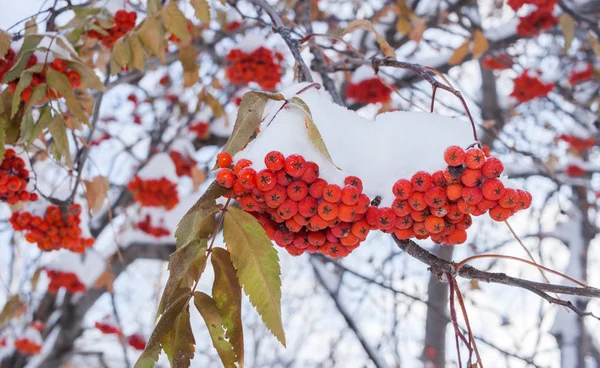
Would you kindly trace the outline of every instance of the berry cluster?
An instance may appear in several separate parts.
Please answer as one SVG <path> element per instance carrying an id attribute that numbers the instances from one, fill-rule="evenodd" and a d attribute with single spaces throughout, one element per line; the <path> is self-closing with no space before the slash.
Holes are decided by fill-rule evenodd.
<path id="1" fill-rule="evenodd" d="M 41 344 L 26 337 L 22 337 L 15 340 L 14 344 L 15 348 L 20 354 L 27 355 L 35 355 L 40 353 L 42 348 Z"/>
<path id="2" fill-rule="evenodd" d="M 41 84 L 46 83 L 46 68 L 49 67 L 66 75 L 70 81 L 72 89 L 78 88 L 81 84 L 81 79 L 79 73 L 73 70 L 69 70 L 68 61 L 63 59 L 54 59 L 51 63 L 43 68 L 42 71 L 33 74 L 31 82 L 21 93 L 20 97 L 22 101 L 27 102 L 31 97 L 32 92 L 36 86 Z M 0 57 L 0 82 L 4 77 L 5 73 L 11 69 L 15 64 L 16 53 L 11 49 L 9 49 L 2 59 Z M 45 101 L 62 97 L 60 94 L 51 89 L 47 89 L 46 96 L 40 103 Z M 32 67 L 38 63 L 38 57 L 34 54 L 29 57 L 26 66 L 27 69 Z M 17 78 L 8 83 L 9 90 L 14 94 L 20 79 Z"/>
<path id="3" fill-rule="evenodd" d="M 105 30 L 107 34 L 105 35 L 91 29 L 88 33 L 89 38 L 95 38 L 100 40 L 105 47 L 112 48 L 118 39 L 134 28 L 137 18 L 137 14 L 135 11 L 129 12 L 122 10 L 118 10 L 113 17 L 114 25 L 110 28 Z M 99 22 L 95 22 L 96 26 L 100 27 Z"/>
<path id="4" fill-rule="evenodd" d="M 242 22 L 240 21 L 231 21 L 226 24 L 225 29 L 228 32 L 233 32 L 237 30 L 242 24 Z"/>
<path id="5" fill-rule="evenodd" d="M 360 103 L 368 104 L 371 103 L 386 103 L 390 101 L 392 92 L 390 88 L 383 83 L 379 78 L 369 78 L 356 83 L 349 83 L 346 90 L 346 97 Z"/>
<path id="6" fill-rule="evenodd" d="M 591 79 L 592 79 L 593 73 L 593 69 L 591 64 L 588 64 L 585 69 L 579 70 L 571 70 L 569 74 L 569 82 L 572 86 L 573 85 L 587 81 Z"/>
<path id="7" fill-rule="evenodd" d="M 208 122 L 201 121 L 191 124 L 188 128 L 190 132 L 194 133 L 197 137 L 199 139 L 206 139 L 210 135 L 209 130 L 209 126 Z"/>
<path id="8" fill-rule="evenodd" d="M 516 11 L 526 4 L 534 5 L 538 7 L 539 8 L 547 8 L 551 11 L 558 0 L 508 0 L 507 3 L 514 11 Z"/>
<path id="9" fill-rule="evenodd" d="M 544 6 L 538 8 L 527 16 L 519 18 L 519 23 L 517 27 L 517 35 L 529 37 L 537 35 L 542 31 L 547 30 L 553 27 L 557 24 L 558 20 L 555 16 L 554 18 L 552 11 L 553 7 L 548 7 Z"/>
<path id="10" fill-rule="evenodd" d="M 31 193 L 27 191 L 27 185 L 29 181 L 29 172 L 25 167 L 25 163 L 23 159 L 17 156 L 13 149 L 7 149 L 5 153 L 4 159 L 0 165 L 0 201 L 5 201 L 10 204 L 15 204 L 20 201 L 37 201 L 38 197 L 37 193 Z"/>
<path id="11" fill-rule="evenodd" d="M 487 157 L 480 148 L 472 148 L 465 150 L 457 146 L 449 146 L 444 153 L 444 159 L 448 166 L 444 171 L 438 171 L 432 174 L 422 171 L 417 172 L 410 180 L 400 179 L 394 185 L 392 190 L 396 198 L 390 208 L 369 209 L 366 217 L 368 224 L 374 224 L 381 230 L 394 233 L 399 239 L 408 239 L 414 237 L 421 240 L 430 237 L 436 243 L 444 245 L 453 245 L 464 243 L 467 239 L 466 229 L 472 224 L 471 215 L 480 216 L 489 211 L 489 216 L 496 221 L 505 221 L 516 212 L 529 207 L 532 199 L 527 191 L 506 188 L 498 178 L 504 169 L 502 162 L 494 157 Z"/>
<path id="12" fill-rule="evenodd" d="M 140 351 L 144 350 L 144 349 L 146 345 L 146 340 L 139 334 L 132 334 L 134 335 L 130 335 L 127 339 L 127 344 L 133 348 Z"/>
<path id="13" fill-rule="evenodd" d="M 191 176 L 191 169 L 196 166 L 197 162 L 190 157 L 179 152 L 175 151 L 170 151 L 169 155 L 174 163 L 175 164 L 176 172 L 177 176 L 181 177 L 184 176 Z"/>
<path id="14" fill-rule="evenodd" d="M 71 272 L 65 272 L 63 271 L 46 269 L 46 272 L 50 280 L 48 291 L 51 293 L 57 293 L 60 289 L 64 287 L 68 292 L 73 293 L 78 293 L 86 291 L 86 286 L 81 282 L 76 274 Z"/>
<path id="15" fill-rule="evenodd" d="M 28 242 L 37 243 L 38 248 L 44 251 L 58 250 L 62 248 L 77 253 L 83 253 L 87 247 L 91 247 L 94 242 L 94 238 L 84 238 L 80 227 L 81 219 L 80 220 L 81 208 L 80 204 L 74 204 L 68 209 L 63 212 L 60 207 L 53 205 L 48 206 L 43 217 L 32 215 L 31 213 L 22 211 L 14 212 L 9 220 L 11 224 L 16 231 L 25 231 L 25 238 Z"/>
<path id="16" fill-rule="evenodd" d="M 261 224 L 270 238 L 293 255 L 300 255 L 306 251 L 310 253 L 319 252 L 334 257 L 344 257 L 359 246 L 371 230 L 364 218 L 371 201 L 362 191 L 362 183 L 359 178 L 350 176 L 346 178 L 344 187 L 328 183 L 319 177 L 319 167 L 316 163 L 307 161 L 300 155 L 291 155 L 286 158 L 281 152 L 274 151 L 267 154 L 264 160 L 267 168 L 257 172 L 251 167 L 252 161 L 240 159 L 231 170 L 232 159 L 229 154 L 222 152 L 217 157 L 217 166 L 221 168 L 217 175 L 217 183 L 223 187 L 232 189 L 231 196 L 235 198 L 245 211 L 253 214 Z"/>
<path id="17" fill-rule="evenodd" d="M 226 57 L 229 64 L 226 70 L 226 75 L 229 80 L 236 84 L 248 84 L 255 81 L 262 89 L 269 90 L 274 90 L 277 84 L 281 80 L 282 72 L 281 62 L 284 55 L 261 46 L 249 54 L 239 49 L 232 49 Z"/>
<path id="18" fill-rule="evenodd" d="M 586 151 L 590 149 L 596 145 L 596 139 L 592 138 L 582 138 L 572 135 L 564 134 L 560 134 L 558 138 L 568 143 L 571 149 L 582 152 Z"/>
<path id="19" fill-rule="evenodd" d="M 509 55 L 501 54 L 497 55 L 493 55 L 485 56 L 482 60 L 482 66 L 487 69 L 496 70 L 503 70 L 510 69 L 514 64 L 512 60 Z"/>
<path id="20" fill-rule="evenodd" d="M 157 179 L 143 179 L 136 175 L 126 188 L 134 195 L 134 199 L 143 206 L 148 207 L 163 207 L 168 210 L 170 210 L 176 206 L 179 202 L 177 187 L 176 183 L 173 182 L 164 177 Z"/>
<path id="21" fill-rule="evenodd" d="M 554 87 L 554 83 L 543 83 L 538 77 L 530 75 L 526 69 L 521 75 L 513 80 L 514 84 L 513 92 L 509 95 L 515 98 L 520 103 L 526 102 L 538 98 L 547 96 L 551 92 Z"/>
<path id="22" fill-rule="evenodd" d="M 585 175 L 586 173 L 585 169 L 584 169 L 578 165 L 574 164 L 571 164 L 566 167 L 565 172 L 568 176 L 573 177 L 580 177 Z"/>
<path id="23" fill-rule="evenodd" d="M 152 224 L 151 217 L 148 213 L 143 220 L 135 224 L 135 228 L 144 232 L 154 237 L 159 238 L 164 236 L 168 236 L 170 233 L 169 229 L 159 226 L 153 226 Z"/>
<path id="24" fill-rule="evenodd" d="M 95 327 L 99 330 L 104 334 L 108 334 L 121 335 L 122 331 L 119 327 L 115 325 L 110 316 L 111 315 L 107 315 L 102 321 L 96 322 L 95 323 Z"/>

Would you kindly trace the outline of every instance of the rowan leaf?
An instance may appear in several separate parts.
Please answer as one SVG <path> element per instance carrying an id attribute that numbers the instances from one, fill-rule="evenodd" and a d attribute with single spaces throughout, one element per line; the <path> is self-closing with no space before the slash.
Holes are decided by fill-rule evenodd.
<path id="1" fill-rule="evenodd" d="M 195 341 L 190 322 L 190 318 L 189 305 L 177 317 L 171 330 L 166 337 L 163 343 L 163 348 L 169 359 L 172 368 L 186 368 L 190 367 L 191 360 L 195 354 Z"/>
<path id="2" fill-rule="evenodd" d="M 379 46 L 382 51 L 384 55 L 392 58 L 396 61 L 396 55 L 395 51 L 389 44 L 375 29 L 373 25 L 369 20 L 363 19 L 359 19 L 351 21 L 343 32 L 342 36 L 353 32 L 358 29 L 364 30 L 373 33 Z"/>
<path id="3" fill-rule="evenodd" d="M 272 100 L 281 101 L 285 99 L 283 95 L 279 94 L 274 94 L 252 91 L 243 95 L 232 134 L 223 148 L 223 152 L 228 152 L 232 156 L 238 152 L 249 142 L 250 138 L 259 126 L 262 120 L 262 115 L 266 104 L 268 100 Z"/>
<path id="4" fill-rule="evenodd" d="M 26 35 L 33 34 L 37 33 L 38 29 L 35 17 L 31 17 L 28 21 L 26 21 L 24 30 Z"/>
<path id="5" fill-rule="evenodd" d="M 6 141 L 6 125 L 5 121 L 1 116 L 0 118 L 0 160 L 4 160 L 5 151 L 6 149 L 5 145 Z M 0 326 L 1 328 L 1 323 Z"/>
<path id="6" fill-rule="evenodd" d="M 10 46 L 10 44 L 12 40 L 12 34 L 9 33 L 2 30 L 0 30 L 0 55 L 4 56 L 7 52 Z"/>
<path id="7" fill-rule="evenodd" d="M 145 65 L 144 67 L 145 56 L 144 49 L 138 37 L 135 33 L 131 33 L 127 39 L 128 41 L 131 52 L 131 66 L 143 72 Z"/>
<path id="8" fill-rule="evenodd" d="M 161 316 L 153 331 L 151 336 L 148 341 L 144 350 L 135 364 L 134 368 L 152 368 L 158 360 L 162 348 L 163 340 L 172 328 L 177 318 L 187 304 L 190 297 L 191 290 L 189 288 L 179 294 L 178 298 L 174 300 Z"/>
<path id="9" fill-rule="evenodd" d="M 199 94 L 199 100 L 205 102 L 211 109 L 215 118 L 219 118 L 224 116 L 224 108 L 220 101 L 204 88 Z"/>
<path id="10" fill-rule="evenodd" d="M 115 75 L 122 70 L 127 70 L 132 58 L 131 50 L 129 44 L 125 38 L 121 37 L 114 45 L 112 50 L 111 61 L 111 74 Z"/>
<path id="11" fill-rule="evenodd" d="M 80 75 L 81 81 L 83 86 L 102 92 L 106 89 L 104 85 L 98 76 L 92 68 L 91 68 L 81 60 L 73 60 L 68 63 L 70 69 L 76 71 Z"/>
<path id="12" fill-rule="evenodd" d="M 107 267 L 103 272 L 96 280 L 93 286 L 95 288 L 105 288 L 106 290 L 109 294 L 113 294 L 114 290 L 113 285 L 115 278 L 115 274 L 111 271 L 109 267 Z"/>
<path id="13" fill-rule="evenodd" d="M 200 78 L 199 73 L 199 67 L 196 62 L 196 55 L 194 45 L 188 44 L 188 45 L 179 47 L 179 58 L 181 62 L 183 69 L 183 84 L 185 88 L 190 87 L 194 85 Z"/>
<path id="14" fill-rule="evenodd" d="M 465 41 L 462 45 L 457 48 L 449 59 L 448 62 L 449 65 L 456 65 L 462 62 L 463 59 L 468 55 L 471 44 L 472 41 L 470 39 Z"/>
<path id="15" fill-rule="evenodd" d="M 175 234 L 176 242 L 178 248 L 192 241 L 203 238 L 208 238 L 213 232 L 216 225 L 215 214 L 222 209 L 222 205 L 217 205 L 216 200 L 227 193 L 227 189 L 220 186 L 214 181 L 207 189 L 197 202 L 188 211 L 179 222 Z"/>
<path id="16" fill-rule="evenodd" d="M 36 270 L 33 274 L 30 280 L 31 288 L 34 292 L 36 288 L 39 281 L 39 278 L 43 269 L 44 268 L 40 267 L 36 269 Z"/>
<path id="17" fill-rule="evenodd" d="M 25 311 L 26 305 L 23 303 L 18 295 L 11 295 L 7 300 L 0 312 L 0 328 L 4 327 L 13 317 L 17 317 Z"/>
<path id="18" fill-rule="evenodd" d="M 204 23 L 206 23 L 210 22 L 210 7 L 207 1 L 208 0 L 190 0 L 190 2 L 195 12 L 195 17 L 199 20 Z"/>
<path id="19" fill-rule="evenodd" d="M 70 155 L 68 136 L 67 138 L 65 121 L 62 115 L 57 113 L 50 121 L 48 125 L 48 128 L 53 138 L 52 144 L 50 148 L 50 152 L 56 161 L 59 162 L 64 158 L 67 166 L 72 167 L 71 153 Z M 48 68 L 49 71 L 51 68 Z"/>
<path id="20" fill-rule="evenodd" d="M 593 35 L 591 31 L 589 31 L 587 32 L 589 41 L 592 49 L 597 56 L 600 57 L 600 41 Z"/>
<path id="21" fill-rule="evenodd" d="M 194 259 L 198 256 L 200 257 L 199 268 L 200 273 L 203 271 L 206 263 L 206 256 L 207 240 L 203 238 L 202 240 L 194 241 L 188 243 L 170 255 L 168 268 L 169 272 L 169 276 L 158 306 L 157 314 L 157 318 L 164 310 L 168 308 L 172 301 L 175 291 L 177 290 L 180 283 L 184 278 L 192 265 Z"/>
<path id="22" fill-rule="evenodd" d="M 39 84 L 34 87 L 30 97 L 29 101 L 27 101 L 24 107 L 24 111 L 26 112 L 31 110 L 33 106 L 34 106 L 39 103 L 45 98 L 48 86 L 44 83 L 41 84 Z"/>
<path id="23" fill-rule="evenodd" d="M 236 357 L 232 346 L 225 338 L 225 333 L 222 320 L 215 302 L 209 295 L 201 292 L 194 292 L 194 304 L 206 323 L 212 342 L 225 368 L 235 368 Z"/>
<path id="24" fill-rule="evenodd" d="M 225 215 L 223 235 L 226 244 L 231 254 L 231 259 L 236 271 L 238 280 L 249 300 L 256 309 L 266 326 L 285 347 L 285 334 L 283 328 L 281 314 L 281 291 L 280 268 L 278 255 L 269 238 L 260 224 L 252 215 L 235 207 L 229 207 Z"/>
<path id="25" fill-rule="evenodd" d="M 144 48 L 152 54 L 156 56 L 164 63 L 164 52 L 163 42 L 165 33 L 164 28 L 161 22 L 159 22 L 157 18 L 150 16 L 152 17 L 147 17 L 141 25 L 138 32 L 138 36 Z"/>
<path id="26" fill-rule="evenodd" d="M 33 55 L 33 51 L 29 50 L 23 51 L 23 46 L 18 55 L 15 63 L 11 69 L 5 73 L 1 83 L 7 84 L 12 81 L 18 78 L 26 68 L 29 58 Z"/>
<path id="27" fill-rule="evenodd" d="M 473 58 L 478 59 L 487 51 L 489 47 L 489 43 L 483 32 L 479 29 L 475 29 L 473 36 L 473 51 L 472 49 Z"/>
<path id="28" fill-rule="evenodd" d="M 161 14 L 162 21 L 167 31 L 174 35 L 180 39 L 183 44 L 187 43 L 191 40 L 191 36 L 189 31 L 187 27 L 187 20 L 177 5 L 177 2 L 171 1 L 162 9 Z"/>
<path id="29" fill-rule="evenodd" d="M 33 77 L 33 73 L 26 71 L 22 73 L 16 86 L 12 101 L 11 113 L 10 117 L 13 118 L 17 112 L 19 108 L 20 104 L 22 100 L 21 98 L 21 94 L 31 83 Z M 41 64 L 39 69 L 41 70 Z"/>
<path id="30" fill-rule="evenodd" d="M 569 15 L 565 13 L 559 17 L 559 22 L 564 39 L 564 48 L 566 53 L 570 49 L 572 42 L 575 36 L 575 20 Z"/>
<path id="31" fill-rule="evenodd" d="M 226 331 L 226 336 L 229 342 L 232 346 L 236 356 L 236 360 L 242 367 L 244 363 L 244 351 L 243 328 L 241 316 L 241 288 L 237 279 L 235 269 L 231 261 L 229 252 L 223 248 L 214 248 L 212 252 L 211 261 L 214 270 L 215 278 L 212 290 L 212 294 L 222 320 L 222 324 Z"/>
<path id="32" fill-rule="evenodd" d="M 312 117 L 312 114 L 309 107 L 303 100 L 296 96 L 293 96 L 288 102 L 290 106 L 300 109 L 305 115 L 305 121 L 308 133 L 309 138 L 313 144 L 325 158 L 337 168 L 339 169 L 341 168 L 337 167 L 333 161 L 324 141 Z"/>
<path id="33" fill-rule="evenodd" d="M 22 142 L 29 142 L 35 126 L 33 115 L 31 111 L 27 111 L 29 112 L 26 112 L 21 122 L 20 127 L 20 132 L 19 141 Z"/>
<path id="34" fill-rule="evenodd" d="M 52 120 L 52 115 L 50 106 L 44 106 L 40 111 L 40 116 L 37 122 L 34 127 L 33 131 L 29 140 L 28 143 L 37 138 L 42 134 L 43 130 L 47 128 Z"/>
<path id="35" fill-rule="evenodd" d="M 79 121 L 89 125 L 89 121 L 87 116 L 81 107 L 75 96 L 68 77 L 64 74 L 52 68 L 46 68 L 46 81 L 51 88 L 62 94 L 65 99 L 66 104 L 70 111 Z"/>
<path id="36" fill-rule="evenodd" d="M 105 176 L 95 176 L 91 181 L 85 180 L 83 181 L 86 189 L 86 193 L 85 194 L 88 205 L 90 212 L 98 213 L 101 209 L 104 202 L 107 196 L 109 185 L 108 178 Z"/>
<path id="37" fill-rule="evenodd" d="M 157 12 L 161 9 L 161 0 L 148 0 L 147 3 L 147 10 L 149 14 L 153 14 Z"/>

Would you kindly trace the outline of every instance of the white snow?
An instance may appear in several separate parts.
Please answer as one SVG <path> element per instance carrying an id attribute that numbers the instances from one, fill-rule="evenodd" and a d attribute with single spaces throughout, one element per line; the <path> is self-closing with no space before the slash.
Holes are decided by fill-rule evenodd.
<path id="1" fill-rule="evenodd" d="M 34 328 L 30 326 L 25 329 L 25 330 L 22 336 L 22 337 L 27 339 L 41 346 L 43 342 L 42 337 L 39 331 Z"/>
<path id="2" fill-rule="evenodd" d="M 43 253 L 44 261 L 45 259 L 47 269 L 65 272 L 71 272 L 77 275 L 81 282 L 88 287 L 92 286 L 95 281 L 105 269 L 106 263 L 104 259 L 99 253 L 89 250 L 84 254 L 79 254 L 63 249 L 61 249 L 56 251 L 48 253 Z"/>
<path id="3" fill-rule="evenodd" d="M 393 200 L 392 186 L 399 178 L 409 178 L 418 171 L 424 170 L 432 173 L 445 168 L 443 152 L 450 145 L 468 146 L 474 142 L 469 122 L 463 120 L 435 114 L 412 112 L 392 112 L 379 115 L 374 121 L 365 118 L 352 111 L 331 102 L 328 93 L 323 89 L 310 88 L 298 96 L 310 107 L 315 124 L 319 130 L 334 162 L 341 170 L 332 165 L 313 145 L 308 137 L 304 115 L 298 108 L 285 108 L 272 118 L 284 102 L 270 101 L 265 109 L 261 131 L 257 138 L 248 144 L 245 150 L 235 155 L 234 161 L 244 158 L 251 160 L 256 171 L 265 168 L 264 158 L 267 153 L 274 150 L 282 152 L 286 156 L 293 154 L 302 154 L 307 161 L 313 161 L 320 166 L 320 177 L 331 183 L 342 185 L 345 177 L 351 175 L 359 176 L 363 180 L 364 193 L 373 198 L 379 194 L 382 198 L 382 206 L 390 206 Z M 281 93 L 288 98 L 310 84 L 302 83 L 293 86 Z"/>
<path id="4" fill-rule="evenodd" d="M 173 182 L 177 182 L 178 180 L 174 163 L 167 153 L 162 152 L 153 156 L 149 162 L 139 171 L 138 176 L 142 179 L 159 179 L 163 177 Z"/>
<path id="5" fill-rule="evenodd" d="M 266 41 L 265 36 L 257 32 L 249 32 L 238 42 L 234 48 L 242 51 L 246 53 L 250 53 L 262 46 L 266 46 Z"/>
<path id="6" fill-rule="evenodd" d="M 351 83 L 355 84 L 368 79 L 375 78 L 377 77 L 372 67 L 367 65 L 362 65 L 353 72 L 351 79 Z"/>

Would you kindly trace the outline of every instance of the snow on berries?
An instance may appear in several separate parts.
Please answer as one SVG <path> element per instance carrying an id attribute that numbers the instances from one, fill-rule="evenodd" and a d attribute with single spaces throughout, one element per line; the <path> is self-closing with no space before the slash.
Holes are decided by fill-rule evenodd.
<path id="1" fill-rule="evenodd" d="M 29 172 L 26 168 L 25 162 L 22 158 L 18 157 L 13 149 L 7 149 L 3 160 L 0 166 L 0 200 L 8 203 L 9 204 L 15 204 L 20 201 L 25 202 L 30 201 L 35 202 L 38 198 L 38 194 L 27 191 L 27 187 L 29 180 Z"/>
<path id="2" fill-rule="evenodd" d="M 253 82 L 257 83 L 263 90 L 274 90 L 276 86 L 280 81 L 283 73 L 282 67 L 283 55 L 264 46 L 260 45 L 262 40 L 258 40 L 256 35 L 249 35 L 237 45 L 234 49 L 230 50 L 226 57 L 228 64 L 226 68 L 226 76 L 233 84 L 242 84 L 247 85 Z"/>
<path id="3" fill-rule="evenodd" d="M 558 19 L 553 14 L 553 6 L 540 6 L 526 16 L 519 18 L 519 23 L 517 27 L 517 35 L 522 36 L 529 37 L 538 35 L 541 32 L 552 28 L 558 23 Z"/>
<path id="4" fill-rule="evenodd" d="M 143 179 L 136 175 L 127 185 L 127 189 L 133 194 L 134 198 L 141 206 L 148 207 L 163 207 L 167 210 L 171 210 L 179 203 L 177 187 L 177 184 L 164 177 L 157 179 Z"/>
<path id="5" fill-rule="evenodd" d="M 163 226 L 159 225 L 154 225 L 150 214 L 146 214 L 143 220 L 136 223 L 135 228 L 154 237 L 158 238 L 170 235 L 171 231 L 167 228 Z"/>
<path id="6" fill-rule="evenodd" d="M 346 97 L 349 99 L 359 103 L 369 104 L 370 103 L 385 103 L 390 102 L 392 90 L 376 76 L 371 67 L 367 66 L 360 66 L 355 72 L 351 80 L 348 84 L 346 90 Z"/>
<path id="7" fill-rule="evenodd" d="M 196 167 L 197 163 L 195 160 L 188 155 L 177 151 L 172 151 L 168 153 L 174 164 L 177 176 L 180 177 L 186 176 L 191 177 L 192 168 Z"/>
<path id="8" fill-rule="evenodd" d="M 40 353 L 42 349 L 42 344 L 43 342 L 41 333 L 36 329 L 30 326 L 25 329 L 25 330 L 23 335 L 15 340 L 14 343 L 15 349 L 20 353 L 24 355 L 35 355 Z"/>
<path id="9" fill-rule="evenodd" d="M 73 272 L 51 269 L 47 268 L 46 272 L 50 281 L 48 288 L 48 292 L 56 294 L 61 288 L 65 288 L 67 292 L 72 293 L 78 293 L 85 292 L 87 288 L 86 287 L 79 278 L 77 274 Z"/>
<path id="10" fill-rule="evenodd" d="M 67 207 L 60 207 L 56 205 L 49 205 L 41 216 L 33 214 L 27 211 L 18 211 L 13 213 L 9 220 L 14 230 L 24 232 L 25 239 L 29 242 L 36 243 L 39 249 L 45 251 L 64 249 L 77 253 L 84 253 L 86 249 L 94 244 L 94 239 L 85 236 L 80 226 L 81 222 L 81 206 L 78 204 L 74 204 Z"/>
<path id="11" fill-rule="evenodd" d="M 488 55 L 482 58 L 482 66 L 487 69 L 496 70 L 504 70 L 512 68 L 514 63 L 509 55 L 503 54 L 497 54 L 495 55 Z"/>
<path id="12" fill-rule="evenodd" d="M 103 28 L 103 33 L 92 29 L 86 34 L 91 38 L 98 39 L 106 48 L 111 48 L 115 45 L 116 41 L 135 27 L 137 17 L 137 13 L 134 11 L 128 12 L 124 10 L 117 10 L 115 13 L 113 18 L 104 20 L 101 25 L 99 21 L 94 21 L 94 25 L 98 28 Z M 112 23 L 112 27 L 103 27 L 106 21 Z"/>
<path id="13" fill-rule="evenodd" d="M 514 84 L 513 90 L 510 96 L 515 98 L 520 104 L 534 99 L 547 96 L 554 88 L 554 83 L 544 83 L 536 76 L 530 74 L 526 69 L 522 74 L 513 80 Z"/>

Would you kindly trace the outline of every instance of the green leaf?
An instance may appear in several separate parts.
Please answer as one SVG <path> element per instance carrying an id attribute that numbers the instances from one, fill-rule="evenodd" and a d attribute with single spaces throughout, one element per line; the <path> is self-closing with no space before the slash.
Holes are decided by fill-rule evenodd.
<path id="1" fill-rule="evenodd" d="M 175 233 L 177 248 L 181 247 L 197 239 L 207 238 L 214 232 L 216 225 L 215 214 L 222 209 L 222 205 L 217 205 L 216 200 L 229 191 L 213 182 L 197 202 L 188 211 L 179 222 Z"/>
<path id="2" fill-rule="evenodd" d="M 195 11 L 195 15 L 197 19 L 198 19 L 202 22 L 206 23 L 210 22 L 210 7 L 207 1 L 205 0 L 190 0 L 190 2 Z"/>
<path id="3" fill-rule="evenodd" d="M 35 105 L 41 102 L 45 98 L 48 86 L 44 83 L 37 85 L 33 90 L 30 98 L 29 101 L 25 104 L 24 109 L 25 112 L 29 111 Z"/>
<path id="4" fill-rule="evenodd" d="M 30 138 L 28 144 L 32 141 L 36 139 L 42 134 L 43 130 L 47 128 L 52 120 L 52 115 L 50 106 L 44 106 L 40 111 L 40 116 L 34 128 Z"/>
<path id="5" fill-rule="evenodd" d="M 163 341 L 163 348 L 169 359 L 172 368 L 186 368 L 190 367 L 190 362 L 195 354 L 195 341 L 190 322 L 190 318 L 189 305 L 177 317 L 172 329 L 167 335 Z"/>
<path id="6" fill-rule="evenodd" d="M 128 70 L 128 66 L 131 62 L 132 56 L 128 41 L 122 36 L 115 44 L 112 50 L 111 65 L 111 74 L 114 75 L 118 74 L 122 70 Z"/>
<path id="7" fill-rule="evenodd" d="M 101 92 L 105 91 L 105 87 L 103 83 L 93 69 L 89 67 L 86 63 L 80 60 L 73 60 L 68 63 L 70 69 L 74 70 L 80 75 L 81 81 L 84 86 Z"/>
<path id="8" fill-rule="evenodd" d="M 7 52 L 10 46 L 10 44 L 12 40 L 12 34 L 9 33 L 2 30 L 0 30 L 0 58 L 3 58 L 4 56 Z"/>
<path id="9" fill-rule="evenodd" d="M 163 44 L 165 33 L 163 25 L 154 17 L 147 17 L 141 25 L 138 32 L 139 39 L 146 50 L 160 59 L 163 64 L 164 62 L 164 55 L 165 53 Z"/>
<path id="10" fill-rule="evenodd" d="M 99 13 L 102 9 L 101 8 L 89 7 L 85 6 L 87 7 L 73 7 L 72 9 L 76 16 L 79 17 L 85 17 L 91 15 L 95 15 Z"/>
<path id="11" fill-rule="evenodd" d="M 278 255 L 264 229 L 252 215 L 234 207 L 229 207 L 225 215 L 223 235 L 227 246 L 231 254 L 231 259 L 237 271 L 237 277 L 250 301 L 262 318 L 267 327 L 285 347 L 285 336 L 282 324 L 281 313 L 281 291 L 280 268 Z"/>
<path id="12" fill-rule="evenodd" d="M 134 368 L 150 368 L 154 366 L 158 359 L 162 348 L 163 340 L 172 328 L 177 318 L 188 303 L 191 290 L 188 288 L 185 293 L 183 291 L 178 297 L 165 311 L 160 318 L 149 339 L 144 350 L 135 364 Z"/>
<path id="13" fill-rule="evenodd" d="M 53 138 L 52 144 L 50 148 L 50 151 L 55 160 L 60 163 L 63 157 L 67 166 L 71 167 L 72 163 L 71 156 L 69 148 L 69 143 L 66 132 L 66 125 L 63 117 L 61 113 L 56 113 L 50 122 L 48 128 Z"/>
<path id="14" fill-rule="evenodd" d="M 28 51 L 30 51 L 36 49 L 41 41 L 45 36 L 39 35 L 27 35 L 23 38 L 23 42 L 21 48 L 19 52 L 22 53 Z"/>
<path id="15" fill-rule="evenodd" d="M 31 17 L 28 21 L 25 22 L 25 25 L 24 30 L 26 35 L 33 34 L 37 33 L 38 29 L 35 17 Z"/>
<path id="16" fill-rule="evenodd" d="M 11 111 L 10 117 L 13 118 L 17 112 L 19 108 L 21 101 L 21 94 L 31 83 L 33 77 L 33 73 L 30 73 L 26 71 L 21 74 L 21 75 L 17 84 L 15 91 L 13 95 Z"/>
<path id="17" fill-rule="evenodd" d="M 236 359 L 232 346 L 225 338 L 225 333 L 222 320 L 215 302 L 211 297 L 204 293 L 200 292 L 194 292 L 194 303 L 197 309 L 200 313 L 205 321 L 213 344 L 225 368 L 234 368 Z"/>
<path id="18" fill-rule="evenodd" d="M 293 96 L 288 102 L 290 106 L 295 107 L 299 109 L 304 112 L 306 125 L 308 132 L 308 136 L 312 143 L 327 160 L 338 169 L 341 169 L 336 166 L 332 159 L 330 154 L 322 137 L 316 125 L 313 120 L 311 111 L 307 104 L 301 99 L 299 97 Z"/>
<path id="19" fill-rule="evenodd" d="M 223 149 L 224 152 L 228 152 L 232 156 L 241 150 L 249 141 L 255 131 L 260 125 L 264 108 L 268 100 L 272 100 L 281 101 L 285 99 L 283 95 L 279 94 L 272 94 L 254 91 L 252 91 L 243 95 L 241 104 L 239 108 L 235 124 L 231 135 Z"/>
<path id="20" fill-rule="evenodd" d="M 162 9 L 161 13 L 161 17 L 164 25 L 167 31 L 179 38 L 183 43 L 187 43 L 191 40 L 191 36 L 188 30 L 187 25 L 187 20 L 175 2 L 171 1 Z"/>
<path id="21" fill-rule="evenodd" d="M 226 336 L 236 355 L 236 360 L 242 367 L 244 363 L 244 351 L 243 328 L 241 316 L 241 288 L 236 277 L 236 273 L 230 258 L 229 252 L 223 248 L 214 248 L 212 252 L 211 260 L 214 270 L 215 278 L 212 290 L 212 294 L 222 320 L 222 324 L 226 331 Z"/>
<path id="22" fill-rule="evenodd" d="M 31 138 L 31 134 L 33 133 L 34 127 L 34 122 L 33 115 L 31 111 L 28 111 L 24 116 L 21 122 L 20 129 L 20 136 L 19 141 L 24 142 L 28 142 Z"/>
<path id="23" fill-rule="evenodd" d="M 170 273 L 157 310 L 157 317 L 166 309 L 173 298 L 173 295 L 179 284 L 184 278 L 192 265 L 193 262 L 197 256 L 202 257 L 199 262 L 201 272 L 204 268 L 206 263 L 206 256 L 207 240 L 205 239 L 195 241 L 191 241 L 184 246 L 178 249 L 170 256 L 168 268 Z"/>
<path id="24" fill-rule="evenodd" d="M 131 63 L 132 67 L 142 71 L 144 70 L 144 64 L 145 56 L 144 49 L 138 37 L 134 32 L 128 38 L 129 45 L 131 52 Z"/>
<path id="25" fill-rule="evenodd" d="M 52 68 L 47 68 L 46 75 L 46 80 L 49 86 L 61 94 L 65 99 L 66 104 L 72 114 L 81 122 L 83 122 L 89 126 L 89 120 L 75 96 L 68 77 L 64 74 L 57 71 Z"/>
<path id="26" fill-rule="evenodd" d="M 33 51 L 29 50 L 24 52 L 21 50 L 13 67 L 7 72 L 5 74 L 2 81 L 5 85 L 12 81 L 18 78 L 25 69 L 28 61 L 31 55 L 33 55 Z"/>

